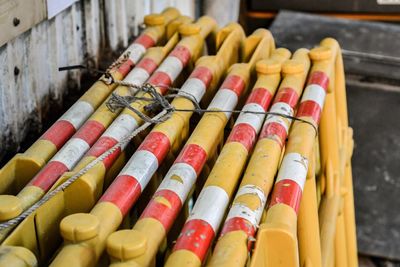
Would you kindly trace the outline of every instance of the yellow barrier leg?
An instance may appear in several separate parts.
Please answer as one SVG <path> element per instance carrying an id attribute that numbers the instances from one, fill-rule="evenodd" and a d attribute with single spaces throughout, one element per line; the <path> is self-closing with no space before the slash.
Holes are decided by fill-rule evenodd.
<path id="1" fill-rule="evenodd" d="M 348 260 L 347 253 L 346 237 L 345 233 L 345 229 L 343 212 L 343 208 L 341 208 L 341 210 L 338 215 L 336 223 L 336 232 L 334 240 L 335 244 L 335 266 L 338 267 L 344 267 L 348 266 L 347 261 Z"/>
<path id="2" fill-rule="evenodd" d="M 300 267 L 312 267 L 321 266 L 321 256 L 320 237 L 318 229 L 319 225 L 318 218 L 318 207 L 315 177 L 315 161 L 313 160 L 314 156 L 312 154 L 310 158 L 311 158 L 308 172 L 304 187 L 302 199 L 300 206 L 298 218 L 298 231 L 299 247 Z"/>

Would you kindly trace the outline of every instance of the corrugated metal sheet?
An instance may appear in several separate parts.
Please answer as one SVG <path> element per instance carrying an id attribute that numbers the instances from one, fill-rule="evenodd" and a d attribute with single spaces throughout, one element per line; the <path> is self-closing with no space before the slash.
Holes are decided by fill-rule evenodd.
<path id="1" fill-rule="evenodd" d="M 6 152 L 15 152 L 26 136 L 30 127 L 41 125 L 47 109 L 51 112 L 52 107 L 48 107 L 52 101 L 62 103 L 62 98 L 69 88 L 80 85 L 81 71 L 59 72 L 57 67 L 67 65 L 83 63 L 86 59 L 92 59 L 97 63 L 106 44 L 110 46 L 113 50 L 128 45 L 128 40 L 138 33 L 138 28 L 145 15 L 154 12 L 158 12 L 169 6 L 182 7 L 181 12 L 187 15 L 194 16 L 194 1 L 188 0 L 165 0 L 161 1 L 153 0 L 89 0 L 78 2 L 51 19 L 43 21 L 0 48 L 0 162 Z"/>

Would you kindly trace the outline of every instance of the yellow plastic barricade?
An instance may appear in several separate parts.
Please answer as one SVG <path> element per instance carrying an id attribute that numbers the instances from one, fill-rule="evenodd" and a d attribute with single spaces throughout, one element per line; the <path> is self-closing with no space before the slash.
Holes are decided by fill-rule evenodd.
<path id="1" fill-rule="evenodd" d="M 225 222 L 219 239 L 213 252 L 213 254 L 207 266 L 244 266 L 248 258 L 249 249 L 253 248 L 251 241 L 254 237 L 264 209 L 267 198 L 271 190 L 281 155 L 291 123 L 290 119 L 271 114 L 267 118 L 263 126 L 258 140 L 242 181 Z M 292 59 L 285 62 L 282 66 L 282 76 L 284 77 L 280 85 L 270 112 L 277 113 L 289 116 L 293 116 L 296 107 L 306 81 L 310 63 L 308 56 L 308 50 L 304 49 L 300 49 L 294 53 Z"/>
<path id="2" fill-rule="evenodd" d="M 95 82 L 77 102 L 57 121 L 27 150 L 24 153 L 18 154 L 5 165 L 0 171 L 0 194 L 17 194 L 63 146 L 75 133 L 116 87 L 116 84 L 107 84 L 102 81 L 103 76 L 99 81 Z M 155 45 L 165 42 L 166 25 L 179 16 L 179 10 L 172 8 L 168 8 L 161 13 L 149 15 L 145 17 L 145 23 L 147 27 L 143 32 L 128 48 L 123 55 L 129 54 L 128 60 L 121 65 L 110 72 L 114 80 L 122 80 L 143 56 L 147 49 Z"/>
<path id="3" fill-rule="evenodd" d="M 229 111 L 235 108 L 241 96 L 245 94 L 250 82 L 250 76 L 254 73 L 256 62 L 269 56 L 274 49 L 274 42 L 270 32 L 261 29 L 256 31 L 245 40 L 242 57 L 246 63 L 234 64 L 230 69 L 223 83 L 208 107 L 209 110 L 221 110 L 225 112 L 215 112 L 205 113 L 188 140 L 157 190 L 132 230 L 118 231 L 109 236 L 107 243 L 107 250 L 115 263 L 111 266 L 147 266 L 154 262 L 155 256 L 162 242 L 165 238 L 203 167 L 209 155 L 214 154 L 220 137 L 223 133 L 223 129 L 227 123 L 231 115 Z"/>
<path id="4" fill-rule="evenodd" d="M 328 38 L 322 41 L 320 46 L 311 50 L 310 57 L 313 62 L 307 86 L 304 91 L 296 116 L 297 120 L 293 124 L 283 158 L 271 196 L 266 216 L 258 231 L 255 249 L 252 256 L 250 266 L 357 266 L 357 257 L 355 241 L 354 214 L 352 192 L 348 192 L 351 185 L 345 171 L 349 166 L 352 147 L 351 132 L 347 124 L 347 115 L 345 93 L 343 64 L 338 43 L 334 39 Z M 320 180 L 320 206 L 318 207 L 317 191 L 315 178 L 316 174 Z M 347 196 L 347 214 L 340 209 L 341 204 L 344 200 L 343 196 Z M 319 147 L 316 143 L 318 134 L 318 127 L 320 120 Z M 320 170 L 316 168 L 320 162 Z"/>
<path id="5" fill-rule="evenodd" d="M 77 192 L 73 190 L 74 186 L 58 194 L 42 206 L 33 214 L 27 218 L 4 240 L 3 244 L 15 246 L 22 244 L 38 255 L 40 259 L 46 259 L 49 255 L 49 251 L 54 251 L 54 245 L 59 242 L 58 232 L 57 228 L 61 218 L 70 213 L 79 211 L 86 211 L 92 207 L 96 199 L 101 193 L 95 190 L 102 187 L 102 184 L 96 186 L 91 183 L 85 183 L 90 186 L 83 187 Z M 41 198 L 45 192 L 49 189 L 62 173 L 56 168 L 59 161 L 55 160 L 49 162 L 46 166 L 32 181 L 32 185 L 26 186 L 16 197 L 5 195 L 0 197 L 7 197 L 8 204 L 3 201 L 0 205 L 4 205 L 4 210 L 9 209 L 15 213 L 7 213 L 14 217 Z M 150 84 L 159 85 L 161 76 L 165 82 L 170 82 L 164 77 L 169 77 L 167 73 L 163 71 L 161 63 L 168 54 L 176 45 L 179 40 L 178 34 L 173 34 L 165 46 L 161 47 L 155 47 L 148 50 L 145 55 L 125 79 L 130 83 L 141 85 L 148 79 Z M 99 108 L 74 136 L 57 155 L 61 155 L 66 160 L 71 163 L 70 169 L 90 147 L 85 145 L 85 149 L 77 150 L 75 144 L 77 140 L 88 139 L 93 144 L 105 129 L 105 125 L 110 125 L 113 120 L 118 114 L 110 111 L 104 102 Z M 128 95 L 130 92 L 128 87 L 124 86 L 118 86 L 114 92 L 120 95 Z M 178 21 L 174 21 L 174 27 L 188 23 L 188 17 L 181 17 Z M 190 54 L 181 52 L 177 54 L 182 57 L 187 65 L 190 58 Z M 3 230 L 0 234 L 1 239 L 5 238 L 8 232 Z M 204 18 L 199 24 L 207 23 L 208 18 Z M 205 39 L 202 37 L 192 37 L 199 43 L 198 39 Z M 101 129 L 92 127 L 94 125 L 102 125 Z M 71 195 L 76 196 L 73 201 L 69 201 Z M 202 45 L 196 44 L 197 49 L 202 49 Z M 161 88 L 165 91 L 166 83 Z M 59 179 L 59 184 L 65 179 Z M 86 185 L 82 181 L 80 185 Z M 77 153 L 67 153 L 73 151 Z M 45 171 L 47 166 L 49 171 Z M 210 28 L 208 25 L 204 28 Z M 170 54 L 175 53 L 174 50 Z M 77 180 L 75 185 L 79 183 Z"/>
<path id="6" fill-rule="evenodd" d="M 69 216 L 62 220 L 60 226 L 61 234 L 66 242 L 50 266 L 66 266 L 72 264 L 75 266 L 94 266 L 104 249 L 108 235 L 117 229 L 123 218 L 118 206 L 102 201 L 95 207 L 90 214 L 77 213 Z M 157 87 L 160 93 L 164 94 L 172 84 L 190 60 L 195 61 L 201 53 L 204 43 L 205 38 L 215 29 L 216 25 L 215 21 L 208 17 L 202 17 L 194 24 L 181 26 L 179 32 L 183 37 L 170 54 L 164 61 L 154 75 L 149 79 L 149 83 Z M 140 119 L 132 111 L 125 109 L 123 113 L 118 117 L 99 141 L 92 153 L 89 151 L 88 161 L 92 160 L 96 157 L 101 154 L 137 127 Z M 82 191 L 78 188 L 86 181 L 88 187 L 95 182 L 93 178 L 102 178 L 100 174 L 95 177 L 80 177 L 89 180 L 76 183 L 76 193 Z M 143 111 L 144 103 L 135 102 L 132 104 L 137 109 Z M 108 164 L 109 158 L 104 161 L 97 166 L 103 169 L 102 174 Z M 129 129 L 123 134 L 118 134 L 122 126 Z M 116 141 L 111 146 L 107 147 L 110 137 Z M 96 171 L 95 167 L 89 175 L 96 176 Z M 127 190 L 126 184 L 118 189 Z M 145 159 L 142 163 L 148 163 Z M 90 231 L 95 227 L 96 231 Z M 77 253 L 81 257 L 75 257 Z M 75 199 L 78 195 L 79 194 L 75 194 Z M 99 149 L 102 150 L 97 154 Z"/>

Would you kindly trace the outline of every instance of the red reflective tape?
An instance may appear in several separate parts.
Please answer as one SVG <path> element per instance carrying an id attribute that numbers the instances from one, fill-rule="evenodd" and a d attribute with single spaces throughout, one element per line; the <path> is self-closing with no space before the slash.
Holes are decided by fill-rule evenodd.
<path id="1" fill-rule="evenodd" d="M 42 135 L 40 139 L 45 140 L 47 140 L 51 142 L 56 146 L 57 150 L 58 150 L 64 145 L 67 140 L 69 140 L 76 131 L 76 130 L 73 125 L 69 122 L 64 120 L 61 120 L 57 121 Z"/>
<path id="2" fill-rule="evenodd" d="M 258 105 L 262 106 L 266 111 L 269 106 L 272 98 L 272 96 L 271 94 L 267 89 L 263 88 L 256 88 L 254 89 L 253 89 L 246 102 L 246 104 L 253 103 L 260 104 Z"/>
<path id="3" fill-rule="evenodd" d="M 113 138 L 105 136 L 101 136 L 97 141 L 90 149 L 87 153 L 86 155 L 89 156 L 99 157 L 101 155 L 106 151 L 112 147 L 119 142 Z M 121 152 L 121 148 L 117 148 L 113 153 L 108 156 L 102 161 L 105 166 L 106 169 L 108 170 L 112 165 L 120 154 Z"/>
<path id="4" fill-rule="evenodd" d="M 201 66 L 197 67 L 196 67 L 194 71 L 191 74 L 189 78 L 196 78 L 200 80 L 205 84 L 206 88 L 208 87 L 212 80 L 213 76 L 212 71 L 209 69 L 205 67 Z"/>
<path id="5" fill-rule="evenodd" d="M 299 96 L 296 91 L 291 88 L 283 88 L 279 90 L 275 98 L 274 103 L 283 102 L 287 104 L 294 109 L 296 106 L 298 102 Z"/>
<path id="6" fill-rule="evenodd" d="M 92 146 L 105 130 L 105 129 L 104 125 L 97 121 L 93 120 L 89 120 L 84 124 L 74 136 L 75 138 L 79 138 L 83 140 L 90 146 Z"/>
<path id="7" fill-rule="evenodd" d="M 127 60 L 119 66 L 117 71 L 124 77 L 132 70 L 134 66 L 135 66 L 133 61 L 130 59 Z"/>
<path id="8" fill-rule="evenodd" d="M 302 193 L 301 187 L 294 181 L 289 179 L 283 179 L 275 184 L 271 198 L 270 207 L 271 207 L 277 204 L 284 204 L 289 206 L 293 208 L 297 215 L 300 204 Z"/>
<path id="9" fill-rule="evenodd" d="M 105 136 L 101 136 L 97 141 L 90 149 L 87 153 L 88 156 L 91 156 L 98 157 L 106 151 L 117 143 L 117 142 L 118 141 L 113 138 Z"/>
<path id="10" fill-rule="evenodd" d="M 51 187 L 63 173 L 67 172 L 68 170 L 67 166 L 60 162 L 56 161 L 51 161 L 30 181 L 29 185 L 35 186 L 39 187 L 45 191 L 48 191 Z"/>
<path id="11" fill-rule="evenodd" d="M 299 108 L 297 112 L 296 117 L 312 117 L 313 120 L 318 124 L 319 124 L 321 112 L 321 108 L 318 103 L 315 102 L 311 100 L 306 100 L 308 101 L 301 102 Z"/>
<path id="12" fill-rule="evenodd" d="M 159 221 L 163 226 L 167 233 L 175 220 L 182 206 L 179 196 L 171 190 L 161 190 L 156 192 L 139 219 L 149 218 L 153 218 Z M 160 198 L 169 202 L 169 205 L 163 204 L 165 203 L 159 201 Z"/>
<path id="13" fill-rule="evenodd" d="M 156 42 L 153 38 L 146 34 L 142 34 L 133 42 L 139 44 L 140 44 L 146 48 L 152 47 L 154 46 Z"/>
<path id="14" fill-rule="evenodd" d="M 233 91 L 239 96 L 240 96 L 243 91 L 245 87 L 245 83 L 243 79 L 239 76 L 235 75 L 229 75 L 224 81 L 220 88 L 225 89 L 229 89 Z"/>
<path id="15" fill-rule="evenodd" d="M 225 222 L 225 223 L 222 230 L 220 235 L 222 236 L 230 232 L 235 231 L 241 231 L 245 232 L 248 236 L 254 236 L 255 232 L 255 227 L 247 220 L 243 218 L 239 217 L 234 217 Z"/>
<path id="16" fill-rule="evenodd" d="M 259 140 L 266 138 L 272 139 L 278 142 L 282 148 L 286 142 L 287 134 L 285 127 L 279 123 L 275 122 L 271 122 L 263 126 L 260 135 Z"/>
<path id="17" fill-rule="evenodd" d="M 326 92 L 329 84 L 329 78 L 324 72 L 318 71 L 314 71 L 310 76 L 308 82 L 309 86 L 311 84 L 315 84 L 319 85 L 325 89 Z"/>
<path id="18" fill-rule="evenodd" d="M 114 181 L 108 188 L 101 198 L 100 198 L 99 202 L 110 202 L 117 206 L 120 210 L 123 217 L 125 216 L 139 197 L 141 193 L 141 188 L 140 184 L 134 177 L 127 175 L 119 175 Z"/>
<path id="19" fill-rule="evenodd" d="M 138 150 L 145 150 L 150 152 L 156 156 L 159 165 L 161 164 L 168 152 L 170 148 L 170 141 L 168 137 L 164 134 L 161 132 L 151 131 L 146 137 L 139 147 Z"/>
<path id="20" fill-rule="evenodd" d="M 252 148 L 255 142 L 256 138 L 256 132 L 254 128 L 250 125 L 246 123 L 241 123 L 236 125 L 235 125 L 230 134 L 228 138 L 226 143 L 233 142 L 237 142 L 242 144 L 247 150 L 249 152 Z"/>
<path id="21" fill-rule="evenodd" d="M 176 159 L 174 163 L 186 163 L 193 167 L 197 174 L 198 175 L 199 175 L 205 163 L 207 158 L 207 154 L 205 150 L 203 148 L 196 144 L 187 144 L 182 150 Z"/>
<path id="22" fill-rule="evenodd" d="M 201 262 L 203 261 L 213 239 L 215 235 L 212 226 L 205 221 L 198 219 L 194 219 L 185 223 L 185 224 L 179 236 L 173 249 L 173 251 L 182 250 L 188 250 L 192 252 L 197 255 Z"/>
<path id="23" fill-rule="evenodd" d="M 191 54 L 189 49 L 184 46 L 180 45 L 179 45 L 174 48 L 174 49 L 169 55 L 169 56 L 173 56 L 177 58 L 182 62 L 183 66 L 186 66 L 189 61 L 191 57 Z"/>
<path id="24" fill-rule="evenodd" d="M 158 65 L 153 59 L 144 57 L 137 65 L 137 67 L 139 67 L 145 70 L 150 74 L 153 73 L 158 66 Z"/>
<path id="25" fill-rule="evenodd" d="M 161 94 L 165 94 L 170 86 L 171 86 L 172 82 L 168 74 L 160 71 L 158 71 L 155 73 L 149 78 L 148 83 L 149 83 L 154 86 L 159 87 Z"/>

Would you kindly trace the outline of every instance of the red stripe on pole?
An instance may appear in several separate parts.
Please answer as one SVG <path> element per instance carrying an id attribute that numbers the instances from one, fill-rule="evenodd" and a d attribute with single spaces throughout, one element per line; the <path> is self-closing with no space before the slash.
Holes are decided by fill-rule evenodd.
<path id="1" fill-rule="evenodd" d="M 263 126 L 261 131 L 259 139 L 267 138 L 272 139 L 276 141 L 280 144 L 281 148 L 283 147 L 286 141 L 287 134 L 285 129 L 284 126 L 276 122 L 271 122 Z"/>
<path id="2" fill-rule="evenodd" d="M 149 133 L 139 147 L 138 150 L 145 150 L 150 152 L 156 156 L 159 165 L 161 164 L 168 152 L 170 148 L 170 142 L 168 137 L 164 134 L 163 133 L 154 131 Z"/>
<path id="3" fill-rule="evenodd" d="M 229 75 L 224 81 L 220 88 L 225 89 L 229 89 L 233 91 L 239 96 L 240 96 L 243 91 L 245 87 L 245 83 L 243 79 L 239 76 L 235 75 Z"/>
<path id="4" fill-rule="evenodd" d="M 170 86 L 171 86 L 172 82 L 168 74 L 160 71 L 158 71 L 155 73 L 149 78 L 148 83 L 152 84 L 151 85 L 159 87 L 161 94 L 165 94 Z"/>
<path id="5" fill-rule="evenodd" d="M 200 67 L 196 67 L 194 71 L 191 74 L 189 78 L 195 78 L 199 79 L 205 84 L 206 88 L 208 87 L 212 80 L 213 76 L 213 75 L 210 69 L 207 68 L 202 66 L 198 66 Z"/>
<path id="6" fill-rule="evenodd" d="M 207 158 L 207 154 L 205 150 L 203 148 L 196 144 L 187 144 L 182 150 L 176 159 L 174 163 L 186 163 L 193 167 L 197 174 L 198 175 L 199 175 L 205 163 Z"/>
<path id="7" fill-rule="evenodd" d="M 90 146 L 92 146 L 105 130 L 105 129 L 104 125 L 97 121 L 93 120 L 89 120 L 84 124 L 74 136 L 74 138 L 79 138 L 83 140 Z"/>
<path id="8" fill-rule="evenodd" d="M 125 216 L 139 197 L 141 193 L 141 188 L 140 184 L 134 177 L 127 175 L 119 175 L 114 181 L 108 188 L 101 198 L 100 198 L 99 202 L 110 202 L 117 206 L 120 210 L 123 217 Z"/>
<path id="9" fill-rule="evenodd" d="M 172 251 L 183 250 L 188 250 L 192 252 L 197 255 L 201 262 L 203 261 L 213 239 L 215 235 L 212 226 L 205 221 L 198 219 L 194 219 L 185 223 L 180 235 L 177 240 L 175 245 Z"/>
<path id="10" fill-rule="evenodd" d="M 253 89 L 246 102 L 246 104 L 253 103 L 259 104 L 265 110 L 269 107 L 272 97 L 271 93 L 266 89 L 264 88 L 257 88 Z"/>
<path id="11" fill-rule="evenodd" d="M 161 190 L 156 192 L 139 219 L 149 218 L 153 218 L 159 221 L 163 225 L 164 229 L 165 229 L 167 233 L 175 220 L 181 208 L 182 204 L 178 195 L 174 192 L 170 190 Z M 164 204 L 161 200 L 169 202 L 169 205 Z"/>
<path id="12" fill-rule="evenodd" d="M 241 123 L 236 125 L 235 125 L 230 134 L 227 140 L 227 143 L 232 142 L 237 142 L 242 144 L 247 150 L 249 152 L 252 148 L 255 142 L 256 138 L 256 132 L 254 128 L 250 125 L 246 123 Z"/>
<path id="13" fill-rule="evenodd" d="M 113 138 L 105 136 L 101 136 L 97 141 L 90 149 L 87 153 L 86 155 L 91 156 L 98 157 L 106 151 L 117 143 L 117 142 L 118 141 Z"/>
<path id="14" fill-rule="evenodd" d="M 119 66 L 117 71 L 122 74 L 123 77 L 125 77 L 133 68 L 135 66 L 133 61 L 130 59 L 127 60 Z"/>
<path id="15" fill-rule="evenodd" d="M 287 104 L 294 109 L 296 106 L 298 102 L 299 96 L 296 91 L 291 88 L 283 88 L 279 90 L 275 98 L 274 103 L 283 102 Z"/>
<path id="16" fill-rule="evenodd" d="M 301 187 L 294 181 L 289 179 L 285 179 L 278 182 L 274 185 L 274 189 L 271 198 L 270 207 L 271 207 L 277 204 L 285 204 L 293 208 L 297 215 L 300 204 L 302 193 Z"/>
<path id="17" fill-rule="evenodd" d="M 101 136 L 97 141 L 90 149 L 87 153 L 86 155 L 89 156 L 99 157 L 101 155 L 106 151 L 118 143 L 116 139 L 109 137 L 105 136 Z M 106 169 L 108 170 L 112 165 L 120 154 L 121 152 L 121 148 L 117 148 L 113 153 L 108 156 L 102 161 Z"/>
<path id="18" fill-rule="evenodd" d="M 315 102 L 311 100 L 306 100 L 308 101 L 301 102 L 299 108 L 297 112 L 296 117 L 312 117 L 313 120 L 318 124 L 319 124 L 321 112 L 321 108 L 318 103 Z"/>
<path id="19" fill-rule="evenodd" d="M 241 231 L 245 232 L 248 236 L 254 236 L 255 232 L 255 228 L 250 222 L 243 218 L 239 217 L 234 217 L 225 222 L 225 223 L 222 230 L 220 235 L 222 236 L 230 232 L 235 231 Z"/>
<path id="20" fill-rule="evenodd" d="M 68 171 L 68 168 L 63 163 L 56 161 L 51 161 L 30 181 L 29 185 L 35 186 L 39 187 L 45 191 L 48 191 L 50 188 L 57 180 L 62 174 Z"/>
<path id="21" fill-rule="evenodd" d="M 191 54 L 189 49 L 182 45 L 179 45 L 174 48 L 174 49 L 169 55 L 169 56 L 173 56 L 179 59 L 182 63 L 184 67 L 186 66 L 189 61 L 191 57 Z"/>
<path id="22" fill-rule="evenodd" d="M 319 85 L 325 89 L 326 92 L 329 84 L 329 78 L 324 72 L 318 71 L 314 71 L 310 76 L 308 82 L 308 84 L 315 84 Z"/>
<path id="23" fill-rule="evenodd" d="M 64 120 L 61 120 L 57 121 L 42 135 L 40 139 L 45 140 L 52 142 L 56 147 L 58 151 L 65 143 L 76 131 L 76 130 L 73 125 L 69 122 Z"/>
<path id="24" fill-rule="evenodd" d="M 133 42 L 135 43 L 143 45 L 146 49 L 154 46 L 156 42 L 153 38 L 146 34 L 142 34 Z"/>
<path id="25" fill-rule="evenodd" d="M 145 70 L 150 74 L 153 73 L 158 66 L 158 65 L 153 59 L 144 57 L 137 65 L 137 67 L 139 67 Z"/>

